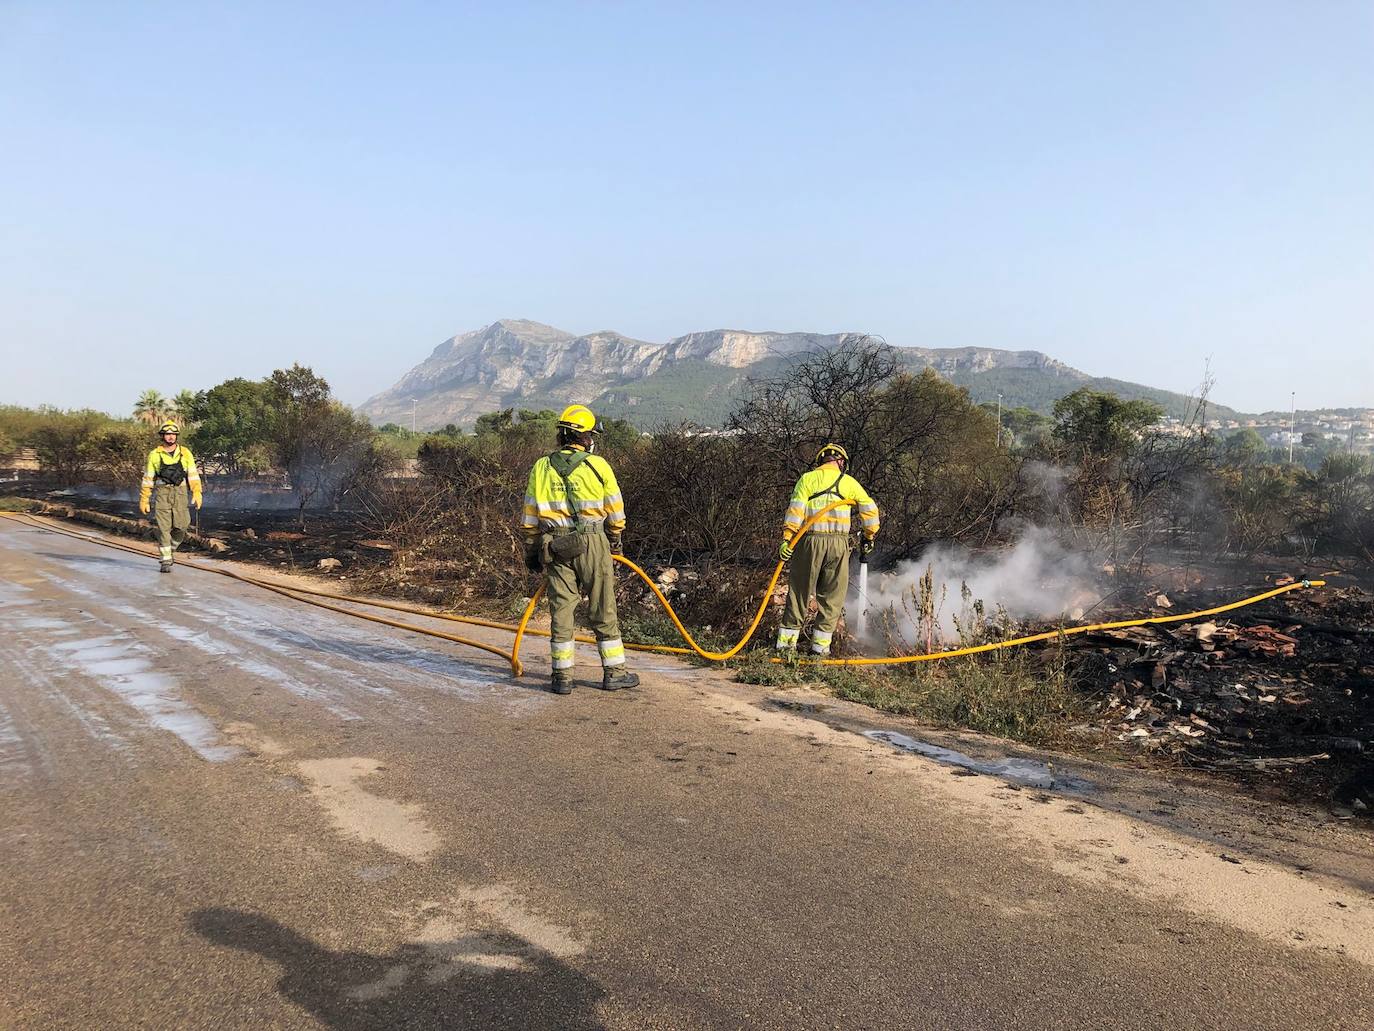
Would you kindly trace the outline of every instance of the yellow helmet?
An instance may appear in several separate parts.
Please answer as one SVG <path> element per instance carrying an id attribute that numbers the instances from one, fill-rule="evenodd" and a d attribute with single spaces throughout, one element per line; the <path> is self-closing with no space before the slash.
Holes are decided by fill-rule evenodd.
<path id="1" fill-rule="evenodd" d="M 843 460 L 847 463 L 849 460 L 849 456 L 845 448 L 839 444 L 831 442 L 826 444 L 820 448 L 816 455 L 815 462 L 820 463 L 838 458 Z"/>
<path id="2" fill-rule="evenodd" d="M 168 433 L 179 434 L 180 432 L 179 426 L 174 422 L 169 420 L 163 423 L 159 428 L 159 435 L 163 435 Z"/>
<path id="3" fill-rule="evenodd" d="M 601 428 L 599 422 L 592 411 L 584 405 L 574 404 L 567 407 L 560 416 L 558 422 L 558 427 L 581 433 L 592 432 L 600 432 Z"/>

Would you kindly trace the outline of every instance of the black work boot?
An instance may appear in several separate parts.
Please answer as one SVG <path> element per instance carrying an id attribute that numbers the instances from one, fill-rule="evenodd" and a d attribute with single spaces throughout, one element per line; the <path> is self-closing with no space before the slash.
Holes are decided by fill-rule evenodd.
<path id="1" fill-rule="evenodd" d="M 173 563 L 169 561 L 161 561 L 159 567 L 161 573 L 171 573 L 173 568 Z"/>
<path id="2" fill-rule="evenodd" d="M 573 677 L 571 671 L 565 670 L 554 670 L 551 675 L 551 692 L 560 695 L 567 695 L 571 693 L 573 688 Z"/>
<path id="3" fill-rule="evenodd" d="M 636 687 L 640 683 L 638 675 L 628 671 L 623 664 L 611 667 L 604 667 L 602 689 L 610 691 Z"/>

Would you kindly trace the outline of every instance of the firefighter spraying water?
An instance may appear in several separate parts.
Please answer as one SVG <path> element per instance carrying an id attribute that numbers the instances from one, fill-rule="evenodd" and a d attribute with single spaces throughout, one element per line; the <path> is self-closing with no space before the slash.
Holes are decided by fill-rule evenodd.
<path id="1" fill-rule="evenodd" d="M 850 456 L 842 445 L 827 442 L 816 454 L 815 467 L 797 480 L 785 517 L 780 558 L 791 561 L 786 609 L 777 636 L 776 649 L 786 654 L 794 654 L 811 596 L 816 598 L 819 611 L 811 632 L 811 653 L 818 657 L 828 657 L 847 593 L 851 508 L 857 508 L 862 531 L 860 548 L 861 576 L 866 573 L 866 557 L 871 553 L 880 522 L 878 507 L 860 483 L 846 472 Z M 816 521 L 811 531 L 798 539 L 798 533 L 804 522 L 836 502 L 850 502 L 838 506 Z"/>

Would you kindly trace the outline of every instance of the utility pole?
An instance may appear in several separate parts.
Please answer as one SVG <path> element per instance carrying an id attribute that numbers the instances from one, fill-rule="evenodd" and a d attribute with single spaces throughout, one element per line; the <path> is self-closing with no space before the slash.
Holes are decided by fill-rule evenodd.
<path id="1" fill-rule="evenodd" d="M 997 447 L 1000 449 L 1002 442 L 1002 401 L 1003 395 L 999 392 L 997 396 Z"/>
<path id="2" fill-rule="evenodd" d="M 1294 462 L 1295 415 L 1296 411 L 1295 395 L 1295 391 L 1290 394 L 1291 401 L 1289 441 L 1289 450 L 1288 461 L 1290 465 Z"/>
<path id="3" fill-rule="evenodd" d="M 416 431 L 416 407 L 417 399 L 412 397 L 411 399 L 412 405 L 412 424 L 411 429 L 413 435 Z"/>

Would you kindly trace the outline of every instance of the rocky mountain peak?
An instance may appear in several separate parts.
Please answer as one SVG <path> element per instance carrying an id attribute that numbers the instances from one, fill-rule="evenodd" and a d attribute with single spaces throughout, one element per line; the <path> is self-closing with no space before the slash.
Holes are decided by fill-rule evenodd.
<path id="1" fill-rule="evenodd" d="M 740 368 L 774 357 L 785 356 L 821 348 L 839 346 L 862 335 L 853 333 L 830 334 L 762 332 L 720 329 L 690 334 L 673 339 L 665 346 L 668 360 L 699 359 L 727 367 Z"/>
<path id="2" fill-rule="evenodd" d="M 591 402 L 616 389 L 647 380 L 658 384 L 671 373 L 673 386 L 654 387 L 682 396 L 685 405 L 697 389 L 728 390 L 762 362 L 819 349 L 843 346 L 863 338 L 857 333 L 757 332 L 724 328 L 692 333 L 661 343 L 642 341 L 609 329 L 578 335 L 529 319 L 501 319 L 484 327 L 448 338 L 390 389 L 366 401 L 360 410 L 375 422 L 407 422 L 414 404 L 418 426 L 471 425 L 478 415 L 506 407 L 555 407 L 573 400 Z M 1009 352 L 990 348 L 927 349 L 898 348 L 910 363 L 931 366 L 950 377 L 994 369 L 1028 369 L 1068 375 L 1083 375 L 1036 351 Z M 684 370 L 700 369 L 684 378 Z"/>

